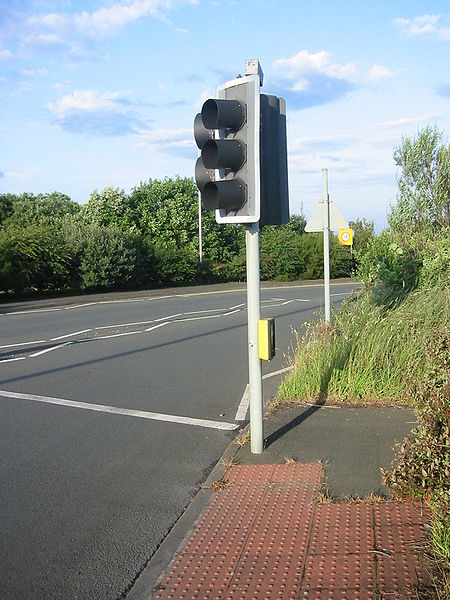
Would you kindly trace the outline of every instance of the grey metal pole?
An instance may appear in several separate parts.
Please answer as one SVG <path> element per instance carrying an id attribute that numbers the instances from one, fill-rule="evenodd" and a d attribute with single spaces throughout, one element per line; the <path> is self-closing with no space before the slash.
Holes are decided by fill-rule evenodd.
<path id="1" fill-rule="evenodd" d="M 202 264 L 202 226 L 201 205 L 201 194 L 199 191 L 198 196 L 198 220 L 199 242 L 199 262 L 201 266 Z"/>
<path id="2" fill-rule="evenodd" d="M 263 422 L 262 372 L 258 344 L 258 322 L 260 318 L 260 273 L 259 250 L 259 222 L 246 226 L 247 297 L 248 327 L 248 344 L 250 408 L 250 432 L 251 452 L 255 454 L 261 454 L 263 450 L 263 441 L 264 435 Z"/>
<path id="3" fill-rule="evenodd" d="M 330 295 L 330 271 L 329 248 L 329 233 L 330 229 L 329 206 L 328 183 L 328 169 L 322 169 L 323 189 L 323 208 L 324 212 L 323 216 L 324 230 L 323 228 L 324 242 L 324 282 L 325 322 L 330 323 L 331 318 Z"/>

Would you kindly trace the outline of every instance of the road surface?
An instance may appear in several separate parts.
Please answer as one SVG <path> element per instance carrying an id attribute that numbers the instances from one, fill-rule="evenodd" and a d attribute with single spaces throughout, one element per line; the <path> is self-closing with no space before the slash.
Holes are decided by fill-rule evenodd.
<path id="1" fill-rule="evenodd" d="M 187 293 L 160 295 L 85 298 L 75 304 L 68 299 L 52 307 L 37 304 L 8 307 L 0 310 L 0 526 L 0 597 L 7 599 L 122 599 L 247 418 L 246 387 L 247 379 L 246 291 L 217 289 L 203 294 L 197 287 Z M 313 320 L 323 305 L 323 286 L 277 286 L 262 291 L 262 316 L 276 317 L 277 356 L 263 366 L 265 399 L 274 395 L 304 322 Z M 337 304 L 358 287 L 355 283 L 332 284 L 331 299 Z"/>

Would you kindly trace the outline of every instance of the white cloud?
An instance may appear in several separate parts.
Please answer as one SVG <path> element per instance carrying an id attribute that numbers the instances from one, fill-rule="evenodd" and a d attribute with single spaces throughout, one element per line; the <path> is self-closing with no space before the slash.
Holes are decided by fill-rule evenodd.
<path id="1" fill-rule="evenodd" d="M 450 26 L 442 25 L 440 22 L 442 18 L 442 15 L 432 14 L 425 14 L 412 19 L 404 18 L 398 18 L 393 21 L 400 29 L 402 33 L 410 37 L 416 38 L 424 36 L 433 38 L 442 41 L 450 40 Z"/>
<path id="2" fill-rule="evenodd" d="M 154 130 L 142 129 L 136 132 L 135 137 L 139 146 L 153 149 L 156 148 L 160 151 L 170 154 L 194 159 L 197 154 L 197 149 L 194 142 L 192 129 L 178 128 L 180 129 L 164 129 Z"/>
<path id="3" fill-rule="evenodd" d="M 356 74 L 357 69 L 355 63 L 348 63 L 344 65 L 333 64 L 331 61 L 332 54 L 324 50 L 314 53 L 309 53 L 306 49 L 301 51 L 289 58 L 283 58 L 279 59 L 274 62 L 274 68 L 287 71 L 287 77 L 293 79 L 306 74 L 316 73 L 339 79 L 346 79 Z"/>
<path id="4" fill-rule="evenodd" d="M 368 73 L 368 80 L 374 82 L 381 80 L 381 79 L 392 78 L 394 74 L 388 67 L 381 65 L 373 65 L 370 69 Z"/>
<path id="5" fill-rule="evenodd" d="M 48 108 L 59 118 L 63 118 L 68 115 L 75 112 L 93 112 L 117 110 L 119 104 L 118 100 L 123 99 L 124 95 L 119 92 L 106 92 L 100 95 L 99 92 L 91 90 L 75 90 L 75 91 L 62 97 L 54 103 L 49 103 Z"/>
<path id="6" fill-rule="evenodd" d="M 52 36 L 58 37 L 63 34 L 68 34 L 71 38 L 75 33 L 80 36 L 93 38 L 112 34 L 129 23 L 136 21 L 147 16 L 157 17 L 164 20 L 164 14 L 172 8 L 175 3 L 184 2 L 196 4 L 197 0 L 120 0 L 103 6 L 92 12 L 84 11 L 77 13 L 53 13 L 37 16 L 33 16 L 28 19 L 28 25 L 36 32 L 28 39 L 37 43 L 43 42 L 48 35 L 48 41 L 52 40 Z M 42 33 L 42 29 L 48 32 L 46 34 Z"/>
<path id="7" fill-rule="evenodd" d="M 2 49 L 4 50 L 0 50 L 0 59 L 7 59 L 12 57 L 12 55 L 11 51 L 7 49 Z"/>
<path id="8" fill-rule="evenodd" d="M 274 69 L 284 72 L 284 79 L 272 81 L 271 86 L 289 101 L 290 107 L 301 109 L 332 102 L 342 99 L 352 91 L 361 87 L 394 76 L 393 72 L 387 67 L 383 65 L 362 66 L 354 62 L 339 65 L 332 60 L 333 55 L 325 50 L 312 53 L 305 49 L 288 58 L 280 58 L 273 63 Z"/>

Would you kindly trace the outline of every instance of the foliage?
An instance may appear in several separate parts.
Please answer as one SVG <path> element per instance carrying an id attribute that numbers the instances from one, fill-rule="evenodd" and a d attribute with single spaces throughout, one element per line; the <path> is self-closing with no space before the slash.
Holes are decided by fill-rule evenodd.
<path id="1" fill-rule="evenodd" d="M 344 304 L 340 311 L 335 314 L 332 326 L 324 331 L 322 326 L 309 326 L 297 349 L 293 372 L 284 380 L 280 389 L 280 397 L 287 399 L 322 398 L 326 397 L 350 401 L 357 399 L 370 403 L 375 400 L 393 402 L 403 404 L 408 402 L 408 397 L 404 395 L 406 365 L 414 365 L 414 377 L 419 379 L 425 375 L 425 365 L 422 359 L 424 339 L 432 335 L 433 328 L 447 319 L 450 312 L 450 299 L 447 290 L 423 290 L 418 291 L 403 302 L 388 310 L 377 305 L 373 300 L 372 295 L 367 293 Z"/>
<path id="2" fill-rule="evenodd" d="M 62 235 L 42 225 L 33 223 L 22 227 L 12 225 L 0 230 L 0 275 L 1 289 L 14 292 L 19 295 L 35 291 L 42 291 L 58 289 L 65 289 L 70 279 L 74 260 L 74 256 Z"/>
<path id="3" fill-rule="evenodd" d="M 397 205 L 392 208 L 389 218 L 389 224 L 401 241 L 408 240 L 413 232 L 415 236 L 422 234 L 425 230 L 450 227 L 450 146 L 442 143 L 443 135 L 438 129 L 427 126 L 413 138 L 404 138 L 401 145 L 394 150 L 394 161 L 401 171 L 398 181 L 399 192 L 397 196 Z"/>
<path id="4" fill-rule="evenodd" d="M 124 287 L 129 283 L 133 276 L 136 258 L 136 251 L 118 229 L 91 225 L 85 229 L 80 262 L 80 289 L 102 289 Z"/>
<path id="5" fill-rule="evenodd" d="M 0 196 L 2 207 L 1 212 L 4 225 L 14 225 L 20 227 L 24 227 L 33 223 L 37 223 L 44 224 L 51 227 L 68 215 L 76 215 L 80 210 L 80 206 L 64 194 L 57 192 L 46 194 L 40 194 L 36 195 L 25 193 L 19 196 L 8 194 Z"/>
<path id="6" fill-rule="evenodd" d="M 267 226 L 262 229 L 260 239 L 260 259 L 261 279 L 266 280 L 290 280 L 299 278 L 301 273 L 305 270 L 305 260 L 302 252 L 301 237 L 296 233 L 294 229 L 287 226 L 273 227 L 275 226 Z"/>
<path id="7" fill-rule="evenodd" d="M 245 228 L 238 225 L 217 225 L 214 212 L 201 210 L 203 263 L 199 265 L 199 234 L 198 191 L 192 179 L 178 177 L 142 182 L 127 195 L 123 189 L 108 187 L 92 193 L 83 207 L 58 192 L 36 195 L 26 193 L 21 195 L 6 194 L 0 195 L 0 212 L 1 226 L 5 228 L 26 228 L 32 224 L 48 230 L 50 236 L 59 241 L 61 255 L 69 256 L 65 272 L 48 265 L 49 272 L 59 273 L 58 277 L 48 278 L 48 283 L 37 286 L 36 279 L 31 271 L 22 284 L 19 275 L 16 288 L 28 293 L 38 289 L 112 289 L 116 287 L 146 287 L 205 281 L 244 281 L 246 276 L 245 251 Z M 321 238 L 304 232 L 306 221 L 304 215 L 292 215 L 288 224 L 278 227 L 264 227 L 261 231 L 261 274 L 263 279 L 285 280 L 322 277 L 323 260 Z M 330 237 L 331 277 L 350 275 L 351 267 L 348 250 L 338 246 L 335 237 Z M 26 260 L 22 251 L 14 258 L 14 248 L 19 247 L 9 244 L 9 263 L 23 264 Z M 10 277 L 11 268 L 5 266 L 2 290 L 14 292 Z M 37 263 L 30 260 L 23 270 L 38 268 Z M 46 246 L 44 242 L 40 256 L 44 260 Z"/>
<path id="8" fill-rule="evenodd" d="M 124 191 L 118 188 L 106 187 L 100 193 L 96 190 L 92 193 L 82 209 L 81 216 L 83 221 L 88 224 L 106 227 L 112 226 L 126 232 L 134 226 L 134 212 L 129 198 Z"/>
<path id="9" fill-rule="evenodd" d="M 196 280 L 198 273 L 198 256 L 187 247 L 179 247 L 173 243 L 166 243 L 159 241 L 154 244 L 154 257 L 155 271 L 157 275 L 156 283 L 159 285 L 165 285 L 187 283 L 192 283 Z"/>
<path id="10" fill-rule="evenodd" d="M 379 283 L 376 291 L 377 297 L 381 303 L 403 297 L 417 286 L 420 269 L 420 263 L 414 250 L 409 246 L 401 246 L 395 241 L 394 237 L 390 231 L 385 230 L 377 237 L 370 240 L 367 245 L 365 253 L 359 257 L 358 275 L 362 282 L 369 286 Z"/>
<path id="11" fill-rule="evenodd" d="M 300 245 L 305 267 L 301 275 L 301 279 L 316 279 L 324 277 L 323 238 L 323 233 L 309 233 L 301 236 L 300 241 Z M 331 233 L 329 240 L 330 278 L 347 277 L 351 275 L 352 268 L 350 252 L 348 248 L 340 246 L 337 237 Z"/>
<path id="12" fill-rule="evenodd" d="M 360 261 L 365 254 L 369 245 L 375 236 L 374 222 L 363 219 L 356 219 L 349 222 L 349 227 L 353 229 L 354 234 L 353 239 L 353 246 L 354 268 L 358 268 Z"/>

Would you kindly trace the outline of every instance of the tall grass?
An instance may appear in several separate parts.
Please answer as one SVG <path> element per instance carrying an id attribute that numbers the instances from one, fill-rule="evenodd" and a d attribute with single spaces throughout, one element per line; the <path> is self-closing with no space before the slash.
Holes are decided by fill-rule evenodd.
<path id="1" fill-rule="evenodd" d="M 347 302 L 335 316 L 333 325 L 326 329 L 323 324 L 310 325 L 304 337 L 299 341 L 292 372 L 283 382 L 279 391 L 279 399 L 318 401 L 334 400 L 378 402 L 391 402 L 397 404 L 409 404 L 410 400 L 405 392 L 408 387 L 405 380 L 406 374 L 413 372 L 420 381 L 427 367 L 423 358 L 424 345 L 433 335 L 434 328 L 450 321 L 450 297 L 449 288 L 421 289 L 407 296 L 405 300 L 389 307 L 378 306 L 370 295 L 366 294 Z"/>

